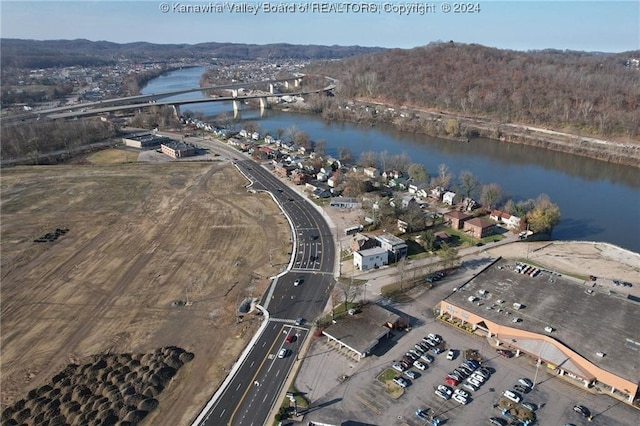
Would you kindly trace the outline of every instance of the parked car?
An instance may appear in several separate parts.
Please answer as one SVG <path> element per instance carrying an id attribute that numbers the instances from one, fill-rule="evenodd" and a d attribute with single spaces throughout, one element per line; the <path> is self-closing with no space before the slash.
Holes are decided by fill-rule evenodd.
<path id="1" fill-rule="evenodd" d="M 533 386 L 533 382 L 530 379 L 526 378 L 521 378 L 517 381 L 521 384 L 530 388 L 534 387 Z"/>
<path id="2" fill-rule="evenodd" d="M 531 388 L 518 384 L 516 384 L 513 389 L 521 393 L 526 394 L 530 392 Z"/>
<path id="3" fill-rule="evenodd" d="M 427 354 L 423 354 L 420 358 L 422 360 L 428 363 L 433 363 L 434 359 L 433 357 Z"/>
<path id="4" fill-rule="evenodd" d="M 452 398 L 454 400 L 459 403 L 463 405 L 465 405 L 468 403 L 468 399 L 463 396 L 459 394 L 454 394 Z"/>
<path id="5" fill-rule="evenodd" d="M 590 415 L 590 410 L 584 406 L 580 405 L 575 405 L 573 408 L 573 410 L 579 414 L 580 414 L 585 417 L 589 417 Z"/>
<path id="6" fill-rule="evenodd" d="M 453 377 L 447 376 L 444 380 L 447 384 L 454 387 L 458 385 L 459 382 L 460 381 Z"/>
<path id="7" fill-rule="evenodd" d="M 428 420 L 428 414 L 427 414 L 429 409 L 428 408 L 424 410 L 420 409 L 418 409 L 415 411 L 415 415 L 419 418 L 424 420 Z"/>
<path id="8" fill-rule="evenodd" d="M 497 352 L 499 355 L 505 357 L 505 358 L 509 358 L 513 357 L 513 352 L 508 350 L 506 350 L 498 349 Z"/>
<path id="9" fill-rule="evenodd" d="M 437 395 L 446 400 L 450 399 L 452 395 L 452 389 L 444 385 L 439 385 L 437 389 L 435 391 L 436 395 Z"/>
<path id="10" fill-rule="evenodd" d="M 432 333 L 431 333 L 426 336 L 438 344 L 442 342 L 442 338 L 440 335 Z"/>
<path id="11" fill-rule="evenodd" d="M 288 354 L 288 349 L 284 348 L 280 350 L 278 354 L 278 358 L 285 358 Z"/>
<path id="12" fill-rule="evenodd" d="M 402 388 L 406 388 L 408 385 L 408 381 L 405 379 L 401 377 L 395 377 L 392 381 Z"/>
<path id="13" fill-rule="evenodd" d="M 466 398 L 469 398 L 470 395 L 465 391 L 461 389 L 455 389 L 454 392 L 454 394 L 458 394 Z"/>
<path id="14" fill-rule="evenodd" d="M 291 343 L 296 340 L 296 335 L 294 334 L 288 334 L 286 338 L 285 337 L 285 342 L 287 343 Z"/>
<path id="15" fill-rule="evenodd" d="M 489 421 L 492 425 L 501 426 L 505 426 L 507 425 L 507 421 L 501 418 L 495 417 L 491 417 L 489 420 Z"/>
<path id="16" fill-rule="evenodd" d="M 413 366 L 421 370 L 426 370 L 426 365 L 421 362 L 417 360 L 413 363 Z"/>
<path id="17" fill-rule="evenodd" d="M 475 370 L 476 368 L 477 370 L 480 366 L 480 365 L 477 361 L 473 360 L 469 360 L 465 361 L 465 363 Z"/>
<path id="18" fill-rule="evenodd" d="M 411 352 L 408 352 L 404 355 L 412 359 L 412 361 L 419 359 L 420 355 L 415 354 Z"/>
<path id="19" fill-rule="evenodd" d="M 294 286 L 299 286 L 301 284 L 302 280 L 303 279 L 296 279 L 294 282 Z"/>
<path id="20" fill-rule="evenodd" d="M 453 360 L 455 356 L 455 354 L 454 350 L 450 350 L 447 352 L 446 359 L 449 360 Z"/>
<path id="21" fill-rule="evenodd" d="M 462 386 L 471 391 L 476 391 L 480 388 L 479 387 L 467 381 L 465 381 Z"/>
<path id="22" fill-rule="evenodd" d="M 522 405 L 522 406 L 532 411 L 536 411 L 538 407 L 536 406 L 538 405 L 528 402 L 524 402 L 520 404 Z"/>
<path id="23" fill-rule="evenodd" d="M 471 377 L 470 377 L 466 379 L 466 382 L 469 383 L 478 388 L 481 387 L 482 383 L 478 381 Z"/>
<path id="24" fill-rule="evenodd" d="M 516 403 L 518 403 L 522 401 L 522 397 L 517 393 L 513 391 L 507 390 L 503 392 L 503 396 L 504 396 L 512 401 Z M 574 409 L 575 411 L 575 406 Z"/>
<path id="25" fill-rule="evenodd" d="M 305 321 L 304 318 L 297 318 L 295 322 L 296 325 L 299 326 L 303 325 Z"/>
<path id="26" fill-rule="evenodd" d="M 415 360 L 419 359 L 419 357 L 424 353 L 420 352 L 419 352 L 413 349 L 412 348 L 409 352 L 415 356 Z"/>
<path id="27" fill-rule="evenodd" d="M 405 370 L 403 373 L 403 374 L 411 379 L 416 379 L 417 377 L 416 373 L 414 371 L 410 370 Z"/>
<path id="28" fill-rule="evenodd" d="M 432 350 L 433 353 L 437 355 L 438 354 L 442 353 L 442 350 L 438 347 L 433 347 Z"/>
<path id="29" fill-rule="evenodd" d="M 417 352 L 421 355 L 425 353 L 423 352 L 427 352 L 426 351 L 423 346 L 419 344 L 415 344 L 414 347 L 416 351 Z"/>
<path id="30" fill-rule="evenodd" d="M 480 383 L 484 383 L 485 379 L 485 378 L 480 375 L 479 374 L 474 372 L 474 373 L 469 377 L 479 382 Z"/>
<path id="31" fill-rule="evenodd" d="M 402 371 L 406 370 L 403 365 L 399 364 L 393 364 L 392 368 L 398 371 L 402 372 Z"/>

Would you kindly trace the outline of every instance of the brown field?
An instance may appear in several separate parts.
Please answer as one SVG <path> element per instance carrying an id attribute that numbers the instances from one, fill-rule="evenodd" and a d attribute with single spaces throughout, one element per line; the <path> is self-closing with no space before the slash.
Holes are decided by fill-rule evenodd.
<path id="1" fill-rule="evenodd" d="M 15 167 L 2 170 L 1 193 L 1 349 L 0 372 L 1 401 L 3 408 L 24 397 L 29 390 L 45 384 L 71 362 L 81 363 L 98 353 L 150 353 L 163 346 L 177 346 L 196 355 L 192 362 L 184 365 L 159 398 L 159 407 L 144 420 L 146 424 L 188 424 L 214 391 L 259 324 L 255 318 L 236 323 L 235 308 L 245 296 L 260 296 L 269 284 L 268 277 L 278 272 L 289 259 L 289 226 L 268 195 L 247 193 L 244 178 L 228 163 L 173 163 Z M 35 239 L 64 226 L 70 230 L 53 242 L 35 243 Z M 192 306 L 184 306 L 187 293 Z M 272 248 L 273 266 L 268 261 Z"/>

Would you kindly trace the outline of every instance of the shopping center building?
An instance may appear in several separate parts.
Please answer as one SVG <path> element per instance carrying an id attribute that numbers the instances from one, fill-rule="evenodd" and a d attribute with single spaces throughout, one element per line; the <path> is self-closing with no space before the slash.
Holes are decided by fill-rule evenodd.
<path id="1" fill-rule="evenodd" d="M 487 336 L 492 346 L 513 351 L 519 356 L 529 356 L 533 362 L 578 385 L 609 394 L 628 403 L 637 401 L 640 375 L 640 303 L 623 288 L 613 291 L 599 286 L 594 282 L 581 280 L 513 261 L 499 259 L 439 303 L 440 318 L 478 334 Z"/>

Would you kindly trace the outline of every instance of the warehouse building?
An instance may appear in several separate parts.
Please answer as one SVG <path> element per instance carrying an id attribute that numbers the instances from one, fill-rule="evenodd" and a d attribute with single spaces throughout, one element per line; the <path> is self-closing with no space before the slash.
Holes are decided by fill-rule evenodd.
<path id="1" fill-rule="evenodd" d="M 640 305 L 633 296 L 596 287 L 591 281 L 585 282 L 526 264 L 500 259 L 440 302 L 439 309 L 442 320 L 487 337 L 494 347 L 514 351 L 519 356 L 528 356 L 539 366 L 543 366 L 554 374 L 581 386 L 602 392 L 629 403 L 637 400 L 640 377 L 640 336 L 637 328 L 640 323 Z"/>

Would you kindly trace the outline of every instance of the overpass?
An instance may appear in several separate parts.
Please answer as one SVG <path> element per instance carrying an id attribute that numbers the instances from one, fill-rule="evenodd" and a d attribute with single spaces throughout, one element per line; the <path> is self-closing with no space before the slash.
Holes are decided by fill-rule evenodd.
<path id="1" fill-rule="evenodd" d="M 124 110 L 139 108 L 146 103 L 150 102 L 158 105 L 157 101 L 163 99 L 170 97 L 184 94 L 209 90 L 229 90 L 236 91 L 242 88 L 253 88 L 267 85 L 272 96 L 278 96 L 274 93 L 274 85 L 280 83 L 285 83 L 285 87 L 289 88 L 290 82 L 295 87 L 299 87 L 302 80 L 303 74 L 299 74 L 291 77 L 252 82 L 235 83 L 215 86 L 210 86 L 193 88 L 150 94 L 145 94 L 109 99 L 98 101 L 31 111 L 29 114 L 23 114 L 16 116 L 3 118 L 2 121 L 13 121 L 26 120 L 46 117 L 51 118 L 65 118 L 89 115 L 98 113 L 95 111 L 107 112 L 118 111 L 109 107 L 122 106 Z M 198 103 L 196 102 L 181 102 L 175 101 L 171 104 Z M 75 110 L 79 114 L 72 114 Z M 293 93 L 288 93 L 288 95 L 296 95 Z"/>
<path id="2" fill-rule="evenodd" d="M 230 88 L 235 96 L 181 100 L 150 101 L 142 103 L 137 103 L 126 105 L 102 106 L 98 108 L 87 108 L 85 103 L 81 110 L 70 110 L 66 108 L 67 112 L 53 113 L 47 114 L 46 117 L 52 119 L 61 119 L 95 115 L 103 113 L 107 113 L 148 108 L 158 106 L 169 106 L 173 107 L 175 114 L 180 115 L 179 105 L 215 102 L 233 102 L 234 113 L 237 113 L 240 107 L 240 102 L 245 100 L 256 99 L 260 100 L 261 110 L 268 107 L 267 98 L 290 96 L 296 96 L 308 94 L 326 92 L 335 89 L 335 83 L 320 89 L 283 93 L 270 93 L 246 95 L 238 95 L 237 88 Z M 207 88 L 199 88 L 180 91 L 180 94 L 198 91 L 207 90 Z M 230 89 L 224 86 L 216 86 L 217 89 Z M 158 95 L 164 97 L 168 97 L 165 92 Z M 169 96 L 175 95 L 179 91 L 175 91 Z M 43 115 L 42 111 L 39 111 L 40 115 Z M 242 88 L 247 87 L 246 83 Z M 264 82 L 254 84 L 264 84 Z"/>

